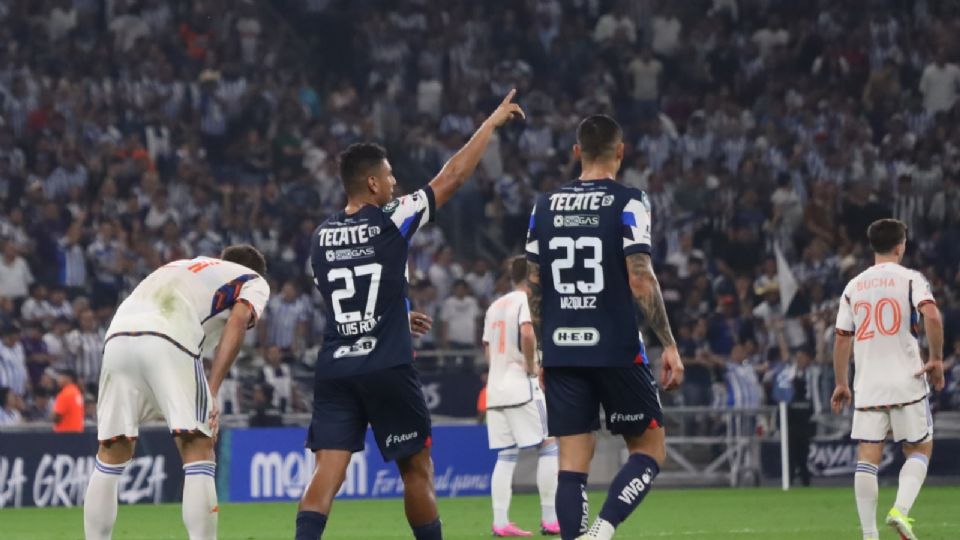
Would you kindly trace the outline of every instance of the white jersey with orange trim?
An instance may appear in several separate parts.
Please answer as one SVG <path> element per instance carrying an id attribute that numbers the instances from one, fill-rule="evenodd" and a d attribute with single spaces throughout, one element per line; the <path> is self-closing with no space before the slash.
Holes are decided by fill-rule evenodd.
<path id="1" fill-rule="evenodd" d="M 514 291 L 503 296 L 492 303 L 486 312 L 482 339 L 489 349 L 489 366 L 487 386 L 487 408 L 513 407 L 529 402 L 533 399 L 533 385 L 526 371 L 524 357 L 520 347 L 520 329 L 522 324 L 532 323 L 526 293 L 519 291 Z"/>
<path id="2" fill-rule="evenodd" d="M 264 278 L 252 270 L 239 264 L 209 257 L 198 257 L 193 259 L 173 261 L 159 268 L 145 278 L 119 306 L 106 334 L 107 339 L 115 335 L 159 334 L 174 342 L 191 355 L 197 356 L 216 347 L 232 307 L 238 302 L 246 303 L 254 313 L 251 327 L 262 313 L 270 293 L 269 285 Z"/>
<path id="3" fill-rule="evenodd" d="M 920 273 L 895 263 L 882 263 L 870 267 L 848 283 L 840 300 L 836 328 L 838 334 L 852 336 L 854 344 L 855 378 L 854 383 L 854 406 L 859 409 L 907 404 L 922 400 L 930 391 L 925 377 L 916 376 L 923 366 L 917 337 L 920 307 L 935 302 L 929 283 Z"/>

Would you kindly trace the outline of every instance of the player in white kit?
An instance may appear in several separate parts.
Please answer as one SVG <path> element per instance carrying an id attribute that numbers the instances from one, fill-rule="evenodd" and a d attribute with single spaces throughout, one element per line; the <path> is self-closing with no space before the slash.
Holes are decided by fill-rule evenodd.
<path id="1" fill-rule="evenodd" d="M 511 280 L 515 289 L 492 303 L 486 312 L 483 336 L 484 353 L 489 365 L 487 388 L 487 420 L 489 447 L 498 451 L 498 458 L 492 475 L 491 488 L 494 518 L 493 535 L 497 537 L 525 537 L 533 535 L 509 521 L 509 508 L 512 495 L 512 479 L 520 449 L 539 447 L 537 482 L 541 503 L 541 533 L 545 535 L 558 535 L 559 531 L 554 503 L 558 471 L 558 450 L 555 440 L 547 437 L 546 412 L 544 397 L 538 381 L 539 370 L 536 355 L 536 337 L 533 329 L 526 296 L 526 258 L 521 255 L 510 260 Z"/>
<path id="2" fill-rule="evenodd" d="M 190 540 L 215 540 L 218 510 L 215 483 L 214 444 L 218 426 L 216 400 L 219 387 L 234 361 L 248 329 L 254 327 L 271 293 L 264 278 L 266 260 L 249 244 L 226 247 L 219 259 L 205 257 L 171 262 L 149 274 L 119 306 L 106 334 L 101 369 L 97 412 L 99 449 L 83 506 L 86 540 L 110 539 L 117 513 L 118 484 L 133 453 L 141 422 L 158 416 L 165 419 L 183 459 L 184 479 L 182 515 Z M 209 385 L 201 361 L 203 352 L 215 349 Z"/>
<path id="3" fill-rule="evenodd" d="M 849 358 L 852 350 L 855 364 L 855 374 L 853 394 L 854 412 L 851 438 L 859 441 L 858 462 L 855 477 L 856 500 L 864 539 L 877 539 L 876 510 L 878 488 L 877 475 L 885 440 L 890 432 L 894 442 L 902 442 L 906 460 L 900 472 L 896 502 L 885 520 L 903 539 L 916 540 L 909 512 L 924 481 L 933 445 L 933 428 L 929 402 L 930 384 L 938 391 L 944 387 L 943 362 L 943 323 L 929 284 L 921 274 L 900 265 L 906 248 L 906 226 L 896 219 L 881 219 L 870 225 L 867 235 L 875 254 L 875 264 L 849 282 L 843 292 L 838 311 L 834 363 L 837 385 L 832 398 L 833 410 L 838 412 L 851 402 L 851 391 L 848 385 Z M 917 339 L 918 315 L 922 315 L 929 348 L 928 361 L 924 364 Z"/>

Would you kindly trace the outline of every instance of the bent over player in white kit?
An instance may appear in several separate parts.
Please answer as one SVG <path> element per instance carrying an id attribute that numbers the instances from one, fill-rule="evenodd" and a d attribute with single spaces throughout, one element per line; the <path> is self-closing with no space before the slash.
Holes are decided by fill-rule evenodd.
<path id="1" fill-rule="evenodd" d="M 900 472 L 896 501 L 885 520 L 903 539 L 916 540 L 909 512 L 924 481 L 933 445 L 933 431 L 929 400 L 930 389 L 927 378 L 939 392 L 944 386 L 943 363 L 943 324 L 928 282 L 920 273 L 901 266 L 906 244 L 906 226 L 896 219 L 881 219 L 870 225 L 867 235 L 875 254 L 875 264 L 849 282 L 843 292 L 837 317 L 834 365 L 837 385 L 832 398 L 833 409 L 837 413 L 851 401 L 851 392 L 847 382 L 851 348 L 854 354 L 855 372 L 853 399 L 855 408 L 851 437 L 859 442 L 858 461 L 855 476 L 855 494 L 864 539 L 877 539 L 876 510 L 878 489 L 877 474 L 887 433 L 892 433 L 894 442 L 902 442 L 906 461 Z M 929 360 L 923 363 L 917 338 L 918 314 L 922 315 L 929 348 Z"/>
<path id="2" fill-rule="evenodd" d="M 483 339 L 484 353 L 489 365 L 487 388 L 487 420 L 489 447 L 498 451 L 498 458 L 492 475 L 491 489 L 494 518 L 492 529 L 494 537 L 529 537 L 533 533 L 521 529 L 509 521 L 509 510 L 512 493 L 512 479 L 520 449 L 539 447 L 537 482 L 541 503 L 541 533 L 545 535 L 559 535 L 559 529 L 554 502 L 558 472 L 558 450 L 555 440 L 547 437 L 546 408 L 544 397 L 537 378 L 539 370 L 536 357 L 536 339 L 528 305 L 526 285 L 527 266 L 525 255 L 510 259 L 510 276 L 515 290 L 494 301 L 487 310 L 484 323 Z"/>
<path id="3" fill-rule="evenodd" d="M 216 395 L 236 356 L 247 329 L 254 326 L 268 299 L 270 289 L 264 278 L 265 259 L 250 245 L 227 246 L 219 259 L 205 257 L 171 262 L 148 275 L 120 305 L 106 333 L 99 386 L 98 425 L 99 448 L 94 471 L 87 487 L 83 509 L 86 540 L 110 539 L 117 513 L 118 483 L 133 453 L 141 422 L 160 415 L 166 420 L 183 460 L 184 478 L 182 515 L 190 540 L 214 540 L 217 535 L 217 507 L 214 446 L 217 429 Z M 201 359 L 202 352 L 216 347 L 208 386 Z"/>

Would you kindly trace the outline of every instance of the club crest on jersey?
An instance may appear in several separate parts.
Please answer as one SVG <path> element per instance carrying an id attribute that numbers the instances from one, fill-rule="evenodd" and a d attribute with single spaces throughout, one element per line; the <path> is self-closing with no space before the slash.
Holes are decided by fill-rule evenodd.
<path id="1" fill-rule="evenodd" d="M 382 210 L 385 213 L 391 213 L 395 211 L 399 207 L 400 201 L 399 199 L 395 199 L 383 207 Z"/>

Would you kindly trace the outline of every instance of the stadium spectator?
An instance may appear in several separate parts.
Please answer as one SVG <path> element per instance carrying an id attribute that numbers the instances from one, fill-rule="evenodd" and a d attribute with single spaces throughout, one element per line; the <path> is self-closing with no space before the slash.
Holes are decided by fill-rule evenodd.
<path id="1" fill-rule="evenodd" d="M 438 319 L 438 333 L 442 348 L 448 348 L 456 350 L 470 350 L 475 348 L 479 342 L 481 320 L 483 313 L 476 298 L 470 294 L 469 286 L 466 281 L 459 279 L 453 283 L 453 295 L 445 300 L 441 306 Z"/>
<path id="2" fill-rule="evenodd" d="M 253 398 L 251 407 L 254 412 L 249 416 L 249 427 L 279 427 L 283 426 L 283 421 L 277 410 L 272 407 L 273 397 L 274 392 L 273 387 L 265 383 L 255 384 L 253 391 Z"/>
<path id="3" fill-rule="evenodd" d="M 947 111 L 952 108 L 957 98 L 960 82 L 960 68 L 954 63 L 948 61 L 947 51 L 942 48 L 937 52 L 935 60 L 925 67 L 919 83 L 919 89 L 924 98 L 924 108 L 932 115 Z"/>
<path id="4" fill-rule="evenodd" d="M 86 386 L 98 382 L 102 355 L 104 331 L 98 325 L 94 312 L 90 309 L 79 310 L 78 327 L 68 333 L 65 337 L 66 346 L 69 356 L 68 364 L 73 372 L 77 383 Z"/>
<path id="5" fill-rule="evenodd" d="M 295 389 L 291 373 L 290 366 L 282 362 L 282 353 L 279 346 L 273 345 L 266 349 L 264 357 L 266 364 L 262 369 L 262 380 L 273 389 L 271 407 L 282 413 L 291 411 L 294 406 L 294 395 Z"/>
<path id="6" fill-rule="evenodd" d="M 0 386 L 0 428 L 17 425 L 23 422 L 23 418 L 21 413 L 22 403 L 21 398 L 9 388 Z"/>
<path id="7" fill-rule="evenodd" d="M 24 348 L 20 341 L 20 329 L 12 324 L 8 324 L 0 330 L 0 386 L 10 389 L 10 391 L 19 396 L 25 396 L 30 384 L 30 379 L 28 373 Z"/>
<path id="8" fill-rule="evenodd" d="M 54 402 L 52 411 L 53 431 L 58 433 L 77 432 L 83 432 L 85 403 L 83 393 L 78 385 L 77 373 L 71 369 L 63 368 L 55 370 L 57 384 L 59 389 Z"/>
<path id="9" fill-rule="evenodd" d="M 29 266 L 24 258 L 18 253 L 16 244 L 11 240 L 6 240 L 3 244 L 3 251 L 0 257 L 0 295 L 18 301 L 22 300 L 27 296 L 29 287 L 34 281 L 34 277 Z"/>
<path id="10" fill-rule="evenodd" d="M 299 357 L 305 346 L 309 328 L 308 324 L 312 316 L 312 308 L 308 298 L 300 292 L 296 282 L 288 281 L 283 284 L 279 294 L 273 295 L 267 305 L 264 324 L 260 325 L 261 343 L 266 346 L 271 347 L 276 346 L 285 353 L 294 357 Z"/>

